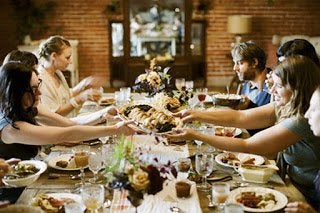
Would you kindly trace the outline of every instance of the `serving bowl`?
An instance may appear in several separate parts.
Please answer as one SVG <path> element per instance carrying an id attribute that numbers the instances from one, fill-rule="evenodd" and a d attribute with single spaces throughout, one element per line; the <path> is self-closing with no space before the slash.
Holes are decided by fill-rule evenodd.
<path id="1" fill-rule="evenodd" d="M 238 105 L 242 99 L 241 95 L 233 94 L 229 94 L 220 93 L 212 95 L 212 100 L 214 104 L 222 106 L 234 107 Z"/>
<path id="2" fill-rule="evenodd" d="M 47 169 L 47 165 L 44 162 L 36 160 L 27 160 L 19 162 L 19 164 L 31 164 L 35 166 L 38 170 L 36 173 L 28 175 L 28 176 L 20 178 L 9 179 L 5 177 L 3 179 L 2 177 L 2 182 L 6 185 L 13 187 L 22 187 L 27 186 L 31 184 L 37 180 L 43 172 Z"/>

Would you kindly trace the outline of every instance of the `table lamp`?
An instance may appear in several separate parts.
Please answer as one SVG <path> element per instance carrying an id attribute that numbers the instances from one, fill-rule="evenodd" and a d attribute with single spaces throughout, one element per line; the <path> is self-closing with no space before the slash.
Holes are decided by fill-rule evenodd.
<path id="1" fill-rule="evenodd" d="M 233 15 L 228 17 L 228 32 L 234 34 L 235 36 L 235 42 L 230 46 L 233 46 L 240 43 L 242 38 L 241 35 L 250 33 L 251 31 L 252 22 L 251 20 L 252 17 L 248 15 Z"/>

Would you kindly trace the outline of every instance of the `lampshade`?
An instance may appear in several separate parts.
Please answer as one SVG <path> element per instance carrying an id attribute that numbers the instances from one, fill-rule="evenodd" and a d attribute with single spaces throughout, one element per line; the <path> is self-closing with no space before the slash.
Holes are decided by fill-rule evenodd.
<path id="1" fill-rule="evenodd" d="M 238 35 L 250 33 L 251 31 L 252 22 L 251 20 L 251 16 L 247 15 L 233 15 L 228 17 L 228 32 L 234 34 L 238 34 Z"/>

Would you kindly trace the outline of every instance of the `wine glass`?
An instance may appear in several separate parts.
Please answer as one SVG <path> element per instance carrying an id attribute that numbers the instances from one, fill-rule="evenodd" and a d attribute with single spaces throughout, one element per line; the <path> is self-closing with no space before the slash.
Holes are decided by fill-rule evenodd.
<path id="1" fill-rule="evenodd" d="M 89 179 L 89 182 L 94 183 L 96 183 L 98 179 L 97 176 L 97 175 L 99 171 L 102 167 L 103 163 L 102 159 L 102 155 L 100 151 L 96 151 L 98 152 L 90 152 L 89 157 L 89 170 L 93 172 L 94 176 L 93 178 Z"/>
<path id="2" fill-rule="evenodd" d="M 215 136 L 215 127 L 211 125 L 208 125 L 204 127 L 202 131 L 203 134 L 210 136 Z M 205 148 L 206 148 L 206 152 L 214 153 L 216 151 L 214 147 L 208 144 L 207 145 Z"/>
<path id="3" fill-rule="evenodd" d="M 221 212 L 223 210 L 224 206 L 224 204 L 226 200 L 229 195 L 230 191 L 230 185 L 227 183 L 219 182 L 212 184 L 212 197 L 213 201 L 217 206 L 218 204 L 218 210 Z"/>
<path id="4" fill-rule="evenodd" d="M 203 142 L 199 140 L 195 140 L 195 142 L 197 145 L 197 153 L 201 153 L 201 147 Z M 203 134 L 205 134 L 204 131 L 205 126 L 201 126 L 201 127 L 194 129 L 197 131 Z"/>
<path id="5" fill-rule="evenodd" d="M 74 161 L 77 168 L 80 168 L 80 175 L 81 179 L 80 186 L 83 186 L 85 183 L 85 177 L 84 168 L 88 166 L 89 152 L 87 148 L 83 146 L 77 146 L 72 149 L 74 156 Z"/>
<path id="6" fill-rule="evenodd" d="M 211 185 L 207 183 L 207 176 L 211 174 L 213 170 L 213 160 L 214 162 L 213 154 L 205 152 L 201 153 L 197 153 L 196 156 L 196 163 L 195 161 L 196 166 L 196 170 L 198 174 L 202 176 L 202 184 L 198 185 L 197 186 L 199 190 L 205 191 L 210 190 Z"/>
<path id="7" fill-rule="evenodd" d="M 196 91 L 197 97 L 200 103 L 200 108 L 202 109 L 206 108 L 204 106 L 204 102 L 206 98 L 207 92 L 208 94 L 208 89 L 206 88 L 197 88 Z"/>
<path id="8" fill-rule="evenodd" d="M 244 213 L 243 206 L 241 204 L 233 203 L 228 203 L 226 204 L 225 204 L 224 208 L 224 212 L 227 213 Z"/>
<path id="9" fill-rule="evenodd" d="M 193 90 L 194 85 L 194 81 L 186 81 L 185 84 L 186 90 L 191 91 Z"/>
<path id="10" fill-rule="evenodd" d="M 116 159 L 114 157 L 115 147 L 114 149 L 114 144 L 104 144 L 101 148 L 102 157 L 103 165 L 106 169 L 106 175 L 107 181 L 110 181 L 112 178 L 112 172 L 110 171 L 112 167 L 113 167 L 116 162 Z"/>
<path id="11" fill-rule="evenodd" d="M 102 206 L 104 202 L 105 195 L 105 191 L 103 185 L 99 184 L 91 184 L 87 185 L 84 185 L 81 191 L 81 194 L 82 200 L 84 204 L 89 212 L 98 212 L 98 208 L 99 210 Z"/>
<path id="12" fill-rule="evenodd" d="M 185 79 L 183 78 L 179 78 L 175 79 L 175 85 L 178 90 L 181 91 L 185 88 Z"/>

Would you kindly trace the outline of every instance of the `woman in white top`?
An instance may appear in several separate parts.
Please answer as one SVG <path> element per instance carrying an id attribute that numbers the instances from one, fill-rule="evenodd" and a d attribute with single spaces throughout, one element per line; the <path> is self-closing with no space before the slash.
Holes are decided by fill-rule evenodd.
<path id="1" fill-rule="evenodd" d="M 83 103 L 87 100 L 98 101 L 101 97 L 101 92 L 94 88 L 102 87 L 104 79 L 90 76 L 84 79 L 73 88 L 70 89 L 62 72 L 67 69 L 68 65 L 72 63 L 71 59 L 72 49 L 69 41 L 60 36 L 52 36 L 42 43 L 39 48 L 40 65 L 38 69 L 39 77 L 43 82 L 41 88 L 41 102 L 52 111 L 64 116 L 71 117 L 76 116 Z"/>

